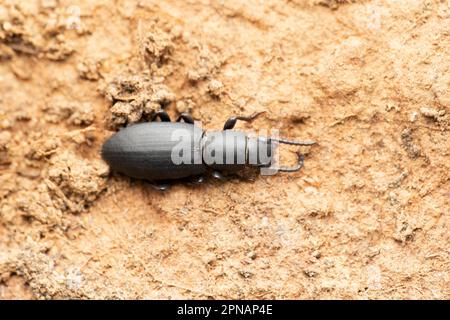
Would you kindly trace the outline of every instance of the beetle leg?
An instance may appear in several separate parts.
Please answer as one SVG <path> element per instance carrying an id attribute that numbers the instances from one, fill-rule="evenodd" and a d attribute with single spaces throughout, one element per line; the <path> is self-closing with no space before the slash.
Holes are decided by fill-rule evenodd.
<path id="1" fill-rule="evenodd" d="M 200 184 L 204 182 L 204 177 L 203 176 L 199 176 L 198 178 L 194 180 L 196 182 L 194 183 Z"/>
<path id="2" fill-rule="evenodd" d="M 216 179 L 221 180 L 225 180 L 225 177 L 218 171 L 213 171 L 212 173 L 212 177 L 214 177 Z"/>
<path id="3" fill-rule="evenodd" d="M 179 121 L 184 120 L 185 123 L 194 124 L 194 120 L 190 114 L 186 113 L 181 113 L 178 119 L 177 118 L 177 122 L 181 122 Z"/>
<path id="4" fill-rule="evenodd" d="M 159 191 L 165 191 L 169 189 L 170 187 L 170 183 L 166 182 L 151 182 L 153 183 L 149 183 L 153 188 Z"/>
<path id="5" fill-rule="evenodd" d="M 261 114 L 266 112 L 264 111 L 259 111 L 261 112 L 256 112 L 253 114 L 249 116 L 235 116 L 231 117 L 226 121 L 224 125 L 223 130 L 226 130 L 233 129 L 236 124 L 237 120 L 239 120 L 249 122 L 253 121 L 256 118 Z"/>
<path id="6" fill-rule="evenodd" d="M 192 185 L 198 185 L 203 183 L 204 181 L 204 177 L 202 176 L 198 176 L 194 177 L 189 180 L 189 184 Z"/>
<path id="7" fill-rule="evenodd" d="M 155 112 L 151 120 L 152 121 L 153 121 L 157 118 L 158 118 L 163 122 L 169 122 L 171 121 L 170 117 L 166 111 L 162 110 L 159 110 Z"/>

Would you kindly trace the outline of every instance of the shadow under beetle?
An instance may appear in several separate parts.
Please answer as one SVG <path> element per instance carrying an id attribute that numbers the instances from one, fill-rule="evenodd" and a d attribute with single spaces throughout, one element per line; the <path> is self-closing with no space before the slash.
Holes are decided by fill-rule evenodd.
<path id="1" fill-rule="evenodd" d="M 101 152 L 102 158 L 108 163 L 112 170 L 119 172 L 131 177 L 157 182 L 196 176 L 198 182 L 203 182 L 203 174 L 210 170 L 215 178 L 223 178 L 221 173 L 238 171 L 248 166 L 255 167 L 269 167 L 275 171 L 286 172 L 294 172 L 300 170 L 303 165 L 303 155 L 298 154 L 298 163 L 292 167 L 271 167 L 274 153 L 274 143 L 282 143 L 291 145 L 306 146 L 314 145 L 315 141 L 297 141 L 267 137 L 250 137 L 246 133 L 232 130 L 238 120 L 250 122 L 264 112 L 259 112 L 249 116 L 238 116 L 230 117 L 225 123 L 222 131 L 207 132 L 195 125 L 192 117 L 186 113 L 182 113 L 176 122 L 171 122 L 168 114 L 161 110 L 155 113 L 153 120 L 159 117 L 160 122 L 153 121 L 145 123 L 134 124 L 122 129 L 111 137 L 103 144 Z M 178 163 L 174 160 L 174 156 L 182 155 L 183 150 L 188 152 L 187 157 L 188 161 Z M 168 184 L 158 184 L 157 189 L 166 189 Z M 183 139 L 173 139 L 177 136 Z"/>

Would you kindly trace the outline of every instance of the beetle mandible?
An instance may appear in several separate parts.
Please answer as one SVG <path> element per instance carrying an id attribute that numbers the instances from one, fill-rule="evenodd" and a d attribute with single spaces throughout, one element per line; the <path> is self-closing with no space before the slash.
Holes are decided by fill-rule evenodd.
<path id="1" fill-rule="evenodd" d="M 237 171 L 247 166 L 262 167 L 271 167 L 273 158 L 273 143 L 280 143 L 301 146 L 309 146 L 316 143 L 312 141 L 296 141 L 284 139 L 260 137 L 250 137 L 246 133 L 232 130 L 238 120 L 250 122 L 264 112 L 257 112 L 250 116 L 232 116 L 225 123 L 222 131 L 206 132 L 195 125 L 192 117 L 186 113 L 182 113 L 176 122 L 171 122 L 169 115 L 163 110 L 156 111 L 153 119 L 160 118 L 160 122 L 153 121 L 145 123 L 134 124 L 122 129 L 111 137 L 103 144 L 101 152 L 102 158 L 108 163 L 112 170 L 119 172 L 131 177 L 157 182 L 196 176 L 200 183 L 206 171 L 212 171 L 212 175 L 217 178 L 222 178 L 221 173 Z M 174 163 L 174 149 L 187 150 L 190 162 Z M 298 163 L 292 167 L 278 167 L 272 169 L 282 172 L 296 172 L 303 166 L 303 156 L 298 153 Z M 176 132 L 189 139 L 177 140 L 173 137 Z M 158 189 L 165 189 L 168 184 L 158 184 Z M 213 160 L 207 155 L 213 155 Z M 265 153 L 266 157 L 261 155 Z"/>

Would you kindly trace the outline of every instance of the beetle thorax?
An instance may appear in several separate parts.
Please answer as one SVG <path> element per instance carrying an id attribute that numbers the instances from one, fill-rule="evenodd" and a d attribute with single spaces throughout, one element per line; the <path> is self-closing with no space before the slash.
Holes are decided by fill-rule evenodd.
<path id="1" fill-rule="evenodd" d="M 254 166 L 268 166 L 271 164 L 272 150 L 271 141 L 266 138 L 258 137 L 248 137 L 244 132 L 225 130 L 223 131 L 209 132 L 204 135 L 202 148 L 203 160 L 204 164 L 214 169 L 221 170 L 226 170 L 230 171 L 239 169 L 247 165 Z"/>

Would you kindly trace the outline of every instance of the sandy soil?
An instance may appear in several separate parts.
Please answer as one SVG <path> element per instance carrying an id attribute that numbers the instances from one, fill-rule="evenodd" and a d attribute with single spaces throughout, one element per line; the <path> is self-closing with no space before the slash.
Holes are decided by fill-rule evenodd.
<path id="1" fill-rule="evenodd" d="M 348 0 L 224 1 L 203 0 L 177 1 L 68 1 L 60 0 L 24 1 L 0 1 L 0 298 L 241 298 L 348 299 L 411 298 L 450 299 L 449 215 L 450 211 L 450 3 L 446 1 L 352 1 Z M 161 193 L 144 182 L 110 173 L 98 154 L 102 143 L 112 133 L 127 124 L 145 120 L 162 106 L 174 117 L 187 110 L 208 129 L 219 129 L 230 115 L 267 111 L 251 124 L 238 124 L 239 130 L 278 129 L 284 137 L 316 140 L 319 145 L 301 150 L 306 154 L 305 168 L 299 173 L 218 181 L 211 178 L 199 186 L 176 184 L 167 192 Z M 284 150 L 288 161 L 293 152 Z"/>

